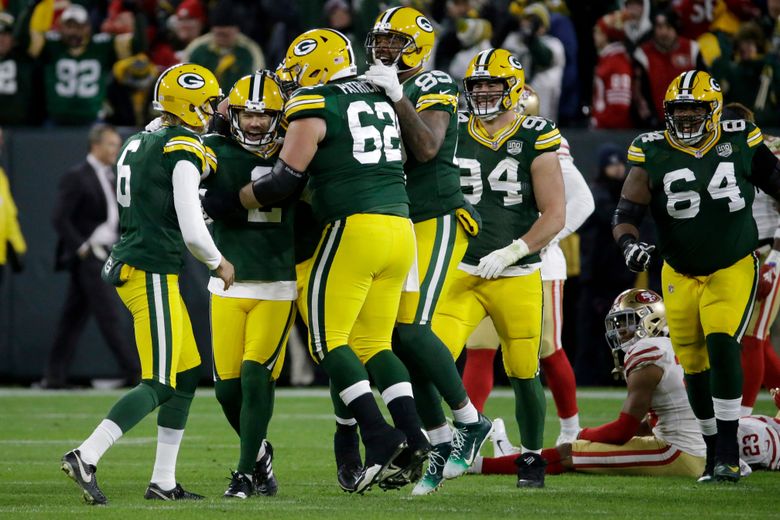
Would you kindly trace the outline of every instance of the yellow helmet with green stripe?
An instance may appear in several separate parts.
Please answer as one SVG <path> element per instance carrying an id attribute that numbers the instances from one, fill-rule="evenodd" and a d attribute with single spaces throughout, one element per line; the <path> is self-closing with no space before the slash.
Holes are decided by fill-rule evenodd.
<path id="1" fill-rule="evenodd" d="M 358 73 L 350 40 L 340 32 L 332 29 L 314 29 L 305 32 L 294 39 L 288 48 L 284 62 L 284 68 L 298 87 L 304 87 L 327 83 L 333 80 L 354 76 Z"/>
<path id="2" fill-rule="evenodd" d="M 156 83 L 153 95 L 153 109 L 176 116 L 186 125 L 198 131 L 203 131 L 208 125 L 211 118 L 216 111 L 217 104 L 222 96 L 222 92 L 213 73 L 203 66 L 191 63 L 181 63 L 168 68 L 161 74 Z"/>
<path id="3" fill-rule="evenodd" d="M 238 142 L 249 149 L 255 149 L 269 144 L 276 138 L 278 126 L 283 114 L 284 102 L 284 96 L 274 74 L 266 70 L 262 70 L 250 75 L 242 77 L 235 83 L 228 96 L 228 116 L 231 127 L 231 133 Z M 258 134 L 254 140 L 241 128 L 239 116 L 242 111 L 266 114 L 271 117 L 270 123 L 267 130 Z"/>
<path id="4" fill-rule="evenodd" d="M 683 73 L 673 80 L 667 89 L 664 99 L 665 122 L 668 132 L 676 139 L 688 145 L 695 144 L 716 130 L 720 121 L 723 105 L 723 97 L 720 86 L 707 72 L 694 70 L 690 70 Z"/>
<path id="5" fill-rule="evenodd" d="M 367 58 L 372 62 L 377 58 L 387 65 L 397 64 L 399 71 L 412 70 L 422 66 L 429 58 L 432 52 L 435 35 L 433 25 L 421 12 L 411 7 L 393 7 L 385 11 L 378 16 L 372 29 L 367 36 L 365 45 Z"/>
<path id="6" fill-rule="evenodd" d="M 519 102 L 520 96 L 525 84 L 525 76 L 523 67 L 519 60 L 507 50 L 490 48 L 480 52 L 470 61 L 465 74 L 464 81 L 465 96 L 469 111 L 477 117 L 494 117 L 499 114 L 515 108 Z M 504 87 L 500 97 L 496 100 L 494 104 L 490 102 L 496 95 L 492 93 L 482 92 L 477 93 L 472 90 L 478 82 L 501 82 Z"/>

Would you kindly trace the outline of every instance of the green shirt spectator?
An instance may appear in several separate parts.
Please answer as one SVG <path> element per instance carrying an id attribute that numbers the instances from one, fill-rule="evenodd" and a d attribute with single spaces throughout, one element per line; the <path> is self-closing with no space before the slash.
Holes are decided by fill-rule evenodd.
<path id="1" fill-rule="evenodd" d="M 0 125 L 18 125 L 29 124 L 33 123 L 31 101 L 34 90 L 33 80 L 34 64 L 32 60 L 16 42 L 12 33 L 14 18 L 10 13 L 0 11 L 0 104 L 3 108 L 0 112 Z"/>

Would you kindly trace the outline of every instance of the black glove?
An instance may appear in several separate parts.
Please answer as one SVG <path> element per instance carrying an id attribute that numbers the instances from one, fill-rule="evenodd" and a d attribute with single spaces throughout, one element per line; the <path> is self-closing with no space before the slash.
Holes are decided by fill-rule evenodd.
<path id="1" fill-rule="evenodd" d="M 651 259 L 651 254 L 655 249 L 655 245 L 650 245 L 643 242 L 639 242 L 632 236 L 626 235 L 620 239 L 620 244 L 627 267 L 633 272 L 639 273 L 647 270 Z"/>
<path id="2" fill-rule="evenodd" d="M 11 268 L 14 273 L 19 273 L 23 271 L 25 267 L 24 262 L 24 256 L 17 254 L 10 242 L 7 242 L 7 250 L 8 262 Z"/>
<path id="3" fill-rule="evenodd" d="M 229 121 L 220 113 L 216 112 L 212 118 L 210 124 L 209 133 L 217 133 L 225 137 L 231 137 L 231 126 Z"/>
<path id="4" fill-rule="evenodd" d="M 240 201 L 239 191 L 227 192 L 209 189 L 201 199 L 203 211 L 213 220 L 224 220 L 233 217 L 239 212 L 244 211 Z"/>

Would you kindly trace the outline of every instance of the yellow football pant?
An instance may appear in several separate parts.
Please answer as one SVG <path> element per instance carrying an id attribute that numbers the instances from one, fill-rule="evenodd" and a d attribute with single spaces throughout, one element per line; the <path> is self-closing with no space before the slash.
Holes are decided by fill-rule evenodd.
<path id="1" fill-rule="evenodd" d="M 297 310 L 305 326 L 309 327 L 307 302 L 309 275 L 313 258 L 310 258 L 297 264 L 296 265 L 296 283 L 298 296 L 296 302 Z"/>
<path id="2" fill-rule="evenodd" d="M 277 301 L 224 297 L 212 294 L 210 305 L 210 317 L 215 381 L 240 378 L 242 361 L 253 361 L 262 365 L 270 371 L 273 381 L 277 379 L 283 367 L 287 338 L 291 327 L 295 319 L 295 301 Z"/>
<path id="3" fill-rule="evenodd" d="M 136 344 L 139 354 L 142 373 L 142 379 L 152 379 L 158 382 L 176 388 L 176 373 L 198 367 L 201 361 L 194 337 L 188 312 L 179 292 L 178 275 L 150 273 L 135 268 L 125 284 L 117 288 L 117 292 L 125 305 L 132 314 Z"/>
<path id="4" fill-rule="evenodd" d="M 531 379 L 538 373 L 542 319 L 543 295 L 541 276 L 538 270 L 528 275 L 487 280 L 458 270 L 453 274 L 452 285 L 445 298 L 441 300 L 432 324 L 434 333 L 445 343 L 457 360 L 469 336 L 486 316 L 491 317 L 504 350 L 504 366 L 508 376 L 523 379 Z"/>
<path id="5" fill-rule="evenodd" d="M 544 359 L 562 348 L 561 341 L 561 336 L 563 313 L 562 303 L 564 280 L 549 280 L 543 282 L 543 326 L 541 340 L 540 358 Z M 497 350 L 500 344 L 500 340 L 490 317 L 485 317 L 469 337 L 466 343 L 466 348 Z"/>
<path id="6" fill-rule="evenodd" d="M 747 327 L 752 311 L 757 280 L 757 262 L 754 255 L 750 254 L 728 267 L 706 276 L 689 276 L 680 274 L 665 262 L 662 271 L 662 287 L 670 338 L 678 359 L 686 374 L 698 373 L 709 369 L 709 361 L 705 337 L 713 333 L 725 333 L 740 341 Z"/>
<path id="7" fill-rule="evenodd" d="M 652 436 L 635 437 L 622 445 L 614 445 L 582 440 L 577 440 L 572 443 L 572 461 L 576 471 L 591 473 L 627 475 L 676 476 L 698 477 L 704 472 L 705 458 L 686 453 L 662 440 Z"/>
<path id="8" fill-rule="evenodd" d="M 416 243 L 418 272 L 421 278 L 419 292 L 406 292 L 402 293 L 398 314 L 398 322 L 404 324 L 429 324 L 436 310 L 439 300 L 450 289 L 452 276 L 468 248 L 468 239 L 465 232 L 453 213 L 415 223 L 414 230 Z"/>
<path id="9" fill-rule="evenodd" d="M 414 233 L 410 219 L 395 216 L 376 214 L 355 214 L 328 225 L 318 246 L 309 273 L 307 304 L 308 309 L 310 349 L 315 360 L 321 361 L 329 350 L 349 344 L 363 364 L 381 350 L 389 350 L 403 284 L 414 259 Z"/>

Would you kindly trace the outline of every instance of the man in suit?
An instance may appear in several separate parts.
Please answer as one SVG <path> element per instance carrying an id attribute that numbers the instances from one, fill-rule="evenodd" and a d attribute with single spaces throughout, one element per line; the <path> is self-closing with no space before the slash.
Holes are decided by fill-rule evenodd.
<path id="1" fill-rule="evenodd" d="M 118 236 L 118 212 L 115 189 L 115 174 L 113 170 L 122 141 L 115 129 L 107 125 L 96 125 L 89 131 L 89 152 L 85 161 L 69 170 L 61 179 L 53 216 L 53 225 L 59 236 L 56 252 L 55 270 L 69 270 L 70 276 L 69 286 L 42 382 L 43 388 L 62 388 L 66 386 L 68 368 L 72 360 L 79 339 L 90 315 L 94 314 L 100 331 L 119 364 L 127 383 L 139 378 L 140 369 L 136 353 L 124 335 L 115 291 L 100 278 L 102 266 Z"/>

